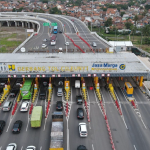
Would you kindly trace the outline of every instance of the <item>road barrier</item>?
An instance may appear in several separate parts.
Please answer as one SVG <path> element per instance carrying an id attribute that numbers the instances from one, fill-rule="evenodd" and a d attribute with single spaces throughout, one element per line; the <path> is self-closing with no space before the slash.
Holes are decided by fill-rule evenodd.
<path id="1" fill-rule="evenodd" d="M 17 98 L 17 102 L 19 102 L 21 99 L 21 90 L 20 90 Z"/>
<path id="2" fill-rule="evenodd" d="M 18 103 L 16 102 L 13 109 L 12 114 L 13 115 L 14 115 L 16 110 L 17 106 Z"/>
<path id="3" fill-rule="evenodd" d="M 50 105 L 50 101 L 48 101 L 46 109 L 46 113 L 45 118 L 47 118 L 49 110 Z"/>
<path id="4" fill-rule="evenodd" d="M 3 88 L 3 93 L 1 97 L 0 102 L 1 103 L 5 100 L 9 93 L 11 88 L 10 89 L 10 85 L 6 85 L 8 86 Z"/>
<path id="5" fill-rule="evenodd" d="M 132 100 L 131 102 L 132 106 L 136 109 L 136 106 L 134 101 Z"/>
<path id="6" fill-rule="evenodd" d="M 67 100 L 66 107 L 66 116 L 68 116 L 68 102 Z"/>
<path id="7" fill-rule="evenodd" d="M 29 112 L 30 115 L 32 113 L 33 105 L 33 103 L 32 102 Z"/>
<path id="8" fill-rule="evenodd" d="M 73 40 L 67 35 L 64 33 L 66 37 L 70 39 L 74 45 L 76 47 L 83 53 L 85 53 L 79 46 L 75 44 Z"/>
<path id="9" fill-rule="evenodd" d="M 83 39 L 82 37 L 77 34 L 79 38 L 83 41 L 84 41 L 85 44 L 87 44 L 87 46 L 91 49 L 93 53 L 95 53 L 93 49 L 88 42 Z"/>

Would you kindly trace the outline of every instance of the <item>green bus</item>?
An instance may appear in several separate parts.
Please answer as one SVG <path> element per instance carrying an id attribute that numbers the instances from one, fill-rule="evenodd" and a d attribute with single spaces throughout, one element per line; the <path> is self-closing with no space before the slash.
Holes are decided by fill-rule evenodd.
<path id="1" fill-rule="evenodd" d="M 21 89 L 21 95 L 23 100 L 31 99 L 33 90 L 34 90 L 34 86 L 33 79 L 26 79 L 24 83 L 22 88 Z"/>

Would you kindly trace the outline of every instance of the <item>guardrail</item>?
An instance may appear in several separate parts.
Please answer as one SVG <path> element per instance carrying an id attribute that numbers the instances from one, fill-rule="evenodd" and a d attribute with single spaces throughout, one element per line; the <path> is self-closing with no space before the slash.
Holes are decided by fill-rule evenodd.
<path id="1" fill-rule="evenodd" d="M 79 50 L 83 53 L 85 53 L 79 46 L 75 44 L 73 40 L 67 35 L 64 33 L 66 37 L 67 37 L 71 40 L 75 47 L 78 47 L 76 48 L 81 49 Z"/>
<path id="2" fill-rule="evenodd" d="M 134 46 L 133 47 L 137 48 L 140 52 L 145 54 L 146 55 L 150 57 L 150 53 L 147 52 L 138 47 Z"/>
<path id="3" fill-rule="evenodd" d="M 88 45 L 88 47 L 93 51 L 91 52 L 95 53 L 93 49 L 88 42 L 83 39 L 82 37 L 77 34 L 79 38 L 83 41 L 84 41 L 84 43 Z"/>
<path id="4" fill-rule="evenodd" d="M 102 38 L 95 32 L 91 32 L 91 34 L 93 34 L 102 41 L 106 44 L 111 47 L 113 47 L 109 42 Z"/>

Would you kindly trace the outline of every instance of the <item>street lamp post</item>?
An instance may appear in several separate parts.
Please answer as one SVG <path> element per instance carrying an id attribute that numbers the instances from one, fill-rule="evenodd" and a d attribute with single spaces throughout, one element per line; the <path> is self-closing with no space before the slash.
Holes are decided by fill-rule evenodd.
<path id="1" fill-rule="evenodd" d="M 118 40 L 118 36 L 121 36 L 119 35 L 121 34 L 117 35 L 117 42 Z"/>
<path id="2" fill-rule="evenodd" d="M 93 0 L 92 1 L 92 16 L 93 18 Z M 92 18 L 91 19 L 91 32 L 92 30 Z"/>

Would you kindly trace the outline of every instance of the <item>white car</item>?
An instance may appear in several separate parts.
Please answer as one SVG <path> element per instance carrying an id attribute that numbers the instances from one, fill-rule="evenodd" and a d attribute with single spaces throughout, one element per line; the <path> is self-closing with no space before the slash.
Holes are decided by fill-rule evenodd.
<path id="1" fill-rule="evenodd" d="M 43 39 L 43 42 L 46 42 L 47 40 L 48 39 Z"/>
<path id="2" fill-rule="evenodd" d="M 86 123 L 82 122 L 83 123 L 79 123 L 79 131 L 80 137 L 87 137 L 88 133 L 87 132 L 87 128 Z"/>
<path id="3" fill-rule="evenodd" d="M 25 149 L 28 150 L 36 150 L 36 147 L 34 146 L 29 146 Z"/>
<path id="4" fill-rule="evenodd" d="M 69 45 L 69 42 L 66 42 L 65 44 L 66 46 Z"/>
<path id="5" fill-rule="evenodd" d="M 7 150 L 16 150 L 17 148 L 17 147 L 16 143 L 12 143 L 8 144 L 8 145 L 6 149 Z"/>
<path id="6" fill-rule="evenodd" d="M 46 48 L 48 46 L 46 44 L 42 44 L 42 48 Z"/>
<path id="7" fill-rule="evenodd" d="M 24 101 L 21 106 L 20 111 L 24 112 L 27 111 L 28 111 L 29 107 L 29 102 L 28 101 Z"/>

